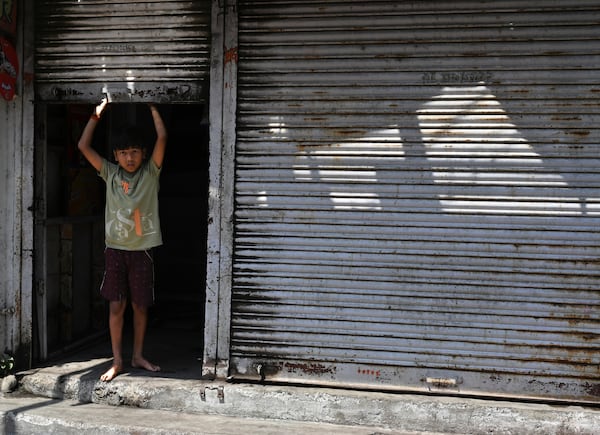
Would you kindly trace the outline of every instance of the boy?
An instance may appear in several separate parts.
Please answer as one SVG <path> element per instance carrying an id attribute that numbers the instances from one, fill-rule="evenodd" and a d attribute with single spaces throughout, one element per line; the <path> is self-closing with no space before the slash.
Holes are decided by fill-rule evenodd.
<path id="1" fill-rule="evenodd" d="M 133 349 L 131 366 L 155 372 L 161 369 L 143 357 L 143 349 L 148 317 L 148 307 L 154 302 L 153 287 L 153 262 L 150 249 L 162 244 L 158 210 L 158 183 L 164 157 L 167 139 L 167 132 L 160 114 L 154 105 L 149 105 L 157 137 L 150 160 L 145 160 L 145 149 L 140 139 L 128 138 L 116 143 L 113 152 L 117 164 L 112 163 L 98 154 L 91 146 L 94 131 L 108 103 L 104 98 L 91 116 L 78 143 L 78 148 L 106 183 L 105 233 L 106 239 L 104 278 L 101 287 L 101 295 L 109 301 L 109 326 L 113 356 L 113 366 L 99 378 L 103 381 L 110 381 L 123 371 L 122 339 L 124 316 L 129 295 L 133 310 Z"/>

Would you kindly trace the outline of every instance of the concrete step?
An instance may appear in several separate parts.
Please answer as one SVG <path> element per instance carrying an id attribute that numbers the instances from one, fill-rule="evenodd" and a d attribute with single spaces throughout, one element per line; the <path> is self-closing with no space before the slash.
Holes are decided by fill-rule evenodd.
<path id="1" fill-rule="evenodd" d="M 164 434 L 251 435 L 279 435 L 283 434 L 304 435 L 328 434 L 337 435 L 435 435 L 431 433 L 399 431 L 375 427 L 338 425 L 323 423 L 272 420 L 177 412 L 173 411 L 144 409 L 126 406 L 114 406 L 38 397 L 25 394 L 14 393 L 0 395 L 0 433 L 8 435 L 26 434 L 30 435 L 43 434 L 79 435 L 83 434 L 114 435 L 137 434 L 160 435 Z"/>
<path id="2" fill-rule="evenodd" d="M 86 366 L 79 362 L 50 367 L 31 372 L 21 378 L 21 391 L 41 397 L 42 404 L 53 404 L 52 398 L 71 401 L 70 410 L 98 409 L 110 416 L 132 416 L 132 408 L 140 408 L 135 421 L 142 425 L 150 423 L 160 434 L 163 426 L 155 425 L 147 415 L 160 415 L 165 410 L 169 419 L 175 418 L 181 421 L 181 434 L 194 427 L 204 430 L 206 423 L 219 416 L 225 419 L 219 430 L 226 430 L 224 425 L 233 424 L 244 429 L 244 433 L 300 433 L 293 424 L 299 424 L 308 433 L 360 433 L 380 434 L 393 433 L 494 434 L 527 435 L 598 435 L 600 431 L 600 410 L 594 407 L 560 404 L 531 403 L 429 395 L 390 393 L 288 385 L 267 385 L 215 382 L 187 379 L 166 378 L 141 372 L 125 373 L 108 383 L 97 380 L 104 366 Z M 347 427 L 368 428 L 366 432 L 348 432 Z M 275 429 L 269 432 L 261 426 L 266 420 Z M 341 425 L 340 432 L 336 432 L 328 425 Z M 119 423 L 113 429 L 117 434 L 124 423 Z M 33 405 L 33 409 L 42 409 L 51 407 Z M 231 433 L 227 432 L 203 432 L 198 433 Z M 192 427 L 183 425 L 187 420 Z"/>
<path id="3" fill-rule="evenodd" d="M 140 408 L 132 421 L 150 429 L 163 430 L 162 422 L 168 420 L 189 421 L 192 428 L 204 430 L 218 423 L 201 419 L 221 417 L 227 421 L 218 428 L 236 426 L 239 433 L 285 433 L 299 425 L 308 424 L 307 428 L 319 428 L 316 433 L 326 433 L 332 426 L 341 425 L 343 431 L 330 433 L 348 433 L 348 427 L 368 428 L 366 433 L 396 433 L 427 432 L 449 434 L 523 435 L 600 435 L 600 410 L 597 406 L 550 402 L 546 403 L 427 394 L 355 390 L 304 385 L 283 385 L 201 380 L 200 350 L 191 350 L 187 329 L 170 329 L 163 326 L 150 333 L 147 358 L 161 365 L 162 371 L 155 373 L 129 368 L 110 382 L 101 382 L 98 377 L 111 366 L 110 342 L 103 342 L 37 368 L 18 374 L 20 391 L 39 397 L 42 404 L 23 405 L 23 411 L 34 410 L 43 411 L 66 406 L 49 399 L 74 402 L 62 412 L 104 409 L 108 416 L 130 415 L 131 408 Z M 283 426 L 270 432 L 262 431 L 261 426 L 265 421 Z M 155 422 L 148 416 L 168 412 Z M 93 424 L 86 417 L 77 424 Z M 181 433 L 186 433 L 186 426 L 182 426 Z M 123 349 L 130 348 L 129 342 Z"/>

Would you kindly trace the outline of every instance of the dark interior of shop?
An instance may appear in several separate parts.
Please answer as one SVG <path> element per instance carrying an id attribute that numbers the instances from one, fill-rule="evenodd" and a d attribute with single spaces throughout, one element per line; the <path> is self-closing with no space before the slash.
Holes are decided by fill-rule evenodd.
<path id="1" fill-rule="evenodd" d="M 107 305 L 98 295 L 103 265 L 103 225 L 104 183 L 76 149 L 79 136 L 93 109 L 92 105 L 48 105 L 45 142 L 46 239 L 43 243 L 46 247 L 46 328 L 36 327 L 38 344 L 41 334 L 47 335 L 48 355 L 59 355 L 90 342 L 107 339 Z M 155 303 L 150 312 L 148 336 L 156 330 L 175 329 L 183 352 L 187 349 L 196 356 L 201 355 L 203 334 L 206 269 L 207 196 L 208 188 L 208 127 L 206 106 L 200 104 L 158 104 L 169 135 L 166 154 L 160 180 L 159 202 L 163 245 L 155 249 Z M 134 123 L 146 134 L 149 145 L 154 141 L 154 128 L 147 104 L 111 104 L 99 123 L 94 136 L 94 147 L 104 156 L 110 157 L 110 142 L 123 124 Z M 37 302 L 35 317 L 39 323 L 41 305 Z M 124 325 L 130 329 L 130 308 Z"/>

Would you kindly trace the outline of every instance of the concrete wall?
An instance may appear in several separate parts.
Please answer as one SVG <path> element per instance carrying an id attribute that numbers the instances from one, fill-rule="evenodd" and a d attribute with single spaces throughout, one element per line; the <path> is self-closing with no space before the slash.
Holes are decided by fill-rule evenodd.
<path id="1" fill-rule="evenodd" d="M 15 322 L 16 314 L 12 311 L 16 309 L 16 296 L 15 287 L 18 287 L 18 279 L 16 279 L 17 259 L 14 254 L 18 240 L 15 233 L 16 228 L 16 213 L 14 201 L 17 196 L 15 174 L 15 131 L 12 114 L 15 109 L 15 104 L 0 100 L 0 194 L 0 332 L 0 352 L 14 347 L 15 330 L 16 326 Z"/>
<path id="2" fill-rule="evenodd" d="M 0 283 L 0 350 L 13 352 L 21 355 L 19 365 L 28 365 L 28 348 L 31 341 L 31 294 L 32 288 L 31 263 L 33 231 L 30 207 L 32 203 L 33 181 L 33 156 L 31 144 L 24 143 L 25 138 L 32 136 L 23 132 L 24 120 L 27 110 L 24 106 L 22 96 L 11 102 L 0 101 Z"/>
<path id="3" fill-rule="evenodd" d="M 0 98 L 0 351 L 8 350 L 15 355 L 18 368 L 30 366 L 32 335 L 33 255 L 33 185 L 34 177 L 33 142 L 33 65 L 32 46 L 33 38 L 32 9 L 33 1 L 28 0 L 19 4 L 18 16 L 17 49 L 20 66 L 16 98 L 10 102 Z"/>

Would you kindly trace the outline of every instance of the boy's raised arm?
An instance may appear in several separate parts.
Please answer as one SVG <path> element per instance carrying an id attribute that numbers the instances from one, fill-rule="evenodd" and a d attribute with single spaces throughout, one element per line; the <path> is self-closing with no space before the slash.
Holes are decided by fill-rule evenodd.
<path id="1" fill-rule="evenodd" d="M 97 124 L 108 102 L 105 97 L 100 104 L 95 107 L 94 111 L 84 129 L 78 143 L 78 148 L 91 165 L 98 171 L 100 171 L 102 164 L 102 158 L 92 147 L 92 141 L 94 132 Z"/>
<path id="2" fill-rule="evenodd" d="M 156 133 L 157 136 L 152 155 L 152 159 L 158 168 L 161 168 L 163 163 L 165 152 L 166 145 L 168 137 L 167 131 L 161 116 L 157 108 L 154 104 L 149 104 L 150 109 L 154 124 Z"/>

